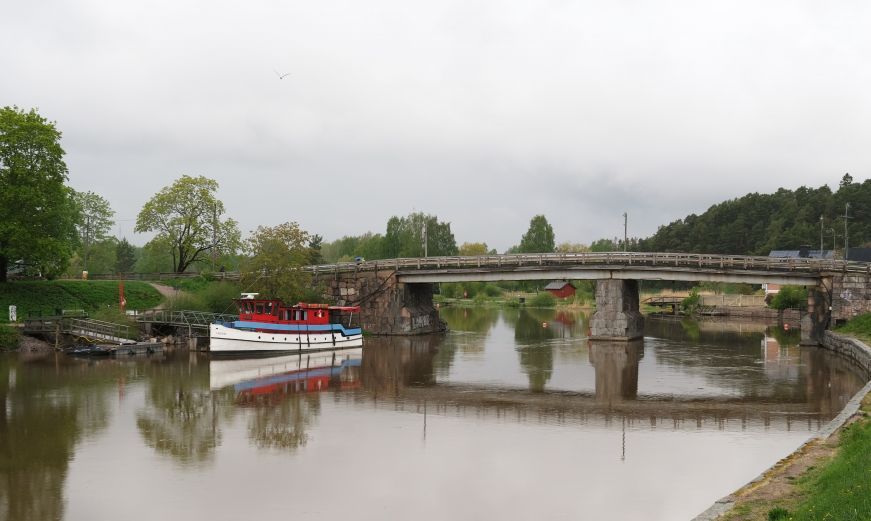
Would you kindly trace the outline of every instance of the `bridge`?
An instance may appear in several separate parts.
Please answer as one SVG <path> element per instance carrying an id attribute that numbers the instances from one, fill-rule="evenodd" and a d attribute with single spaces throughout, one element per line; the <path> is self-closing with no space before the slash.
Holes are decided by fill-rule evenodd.
<path id="1" fill-rule="evenodd" d="M 331 295 L 339 304 L 360 304 L 363 308 L 361 321 L 363 328 L 377 334 L 406 334 L 427 333 L 440 330 L 443 326 L 432 303 L 433 284 L 444 282 L 545 280 L 596 280 L 596 312 L 590 321 L 594 339 L 627 340 L 641 336 L 643 318 L 639 311 L 638 280 L 702 281 L 734 283 L 798 285 L 809 287 L 808 310 L 802 320 L 803 341 L 817 342 L 832 320 L 844 320 L 858 313 L 871 311 L 871 264 L 823 259 L 672 253 L 630 252 L 605 252 L 601 253 L 563 253 L 407 258 L 311 266 L 304 268 L 319 282 L 328 282 Z"/>

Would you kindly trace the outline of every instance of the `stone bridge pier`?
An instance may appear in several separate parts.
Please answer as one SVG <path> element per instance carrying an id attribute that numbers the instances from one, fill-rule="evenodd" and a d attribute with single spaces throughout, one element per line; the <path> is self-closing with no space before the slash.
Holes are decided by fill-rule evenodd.
<path id="1" fill-rule="evenodd" d="M 404 283 L 397 281 L 394 271 L 385 271 L 347 273 L 330 276 L 328 282 L 321 280 L 327 288 L 327 296 L 338 305 L 359 305 L 361 309 L 359 323 L 365 332 L 377 335 L 410 335 L 427 334 L 445 331 L 447 325 L 440 319 L 438 311 L 433 304 L 433 283 Z"/>
<path id="2" fill-rule="evenodd" d="M 608 340 L 627 341 L 643 337 L 644 319 L 639 310 L 639 285 L 637 280 L 606 279 L 596 281 L 596 310 L 591 319 L 591 340 Z"/>

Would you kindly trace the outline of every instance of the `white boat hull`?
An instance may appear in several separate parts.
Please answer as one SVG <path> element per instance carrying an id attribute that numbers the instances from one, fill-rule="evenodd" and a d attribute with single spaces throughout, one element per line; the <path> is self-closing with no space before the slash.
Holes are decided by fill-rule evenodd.
<path id="1" fill-rule="evenodd" d="M 261 332 L 231 328 L 218 324 L 210 324 L 210 351 L 217 353 L 240 353 L 300 352 L 320 350 L 329 350 L 361 347 L 363 341 L 362 334 L 345 335 L 337 331 L 312 332 L 308 333 L 297 331 L 275 332 Z"/>

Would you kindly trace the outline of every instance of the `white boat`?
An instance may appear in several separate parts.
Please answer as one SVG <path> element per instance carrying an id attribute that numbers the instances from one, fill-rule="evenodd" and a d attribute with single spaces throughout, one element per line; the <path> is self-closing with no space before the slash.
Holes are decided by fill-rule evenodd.
<path id="1" fill-rule="evenodd" d="M 359 381 L 359 370 L 362 359 L 362 348 L 350 349 L 254 358 L 222 358 L 210 360 L 210 389 L 217 390 L 233 386 L 237 393 L 264 394 L 280 389 L 285 392 L 308 392 L 328 389 L 332 379 L 334 384 L 338 381 L 338 388 L 354 387 Z"/>
<path id="2" fill-rule="evenodd" d="M 359 312 L 359 307 L 343 307 L 300 303 L 293 306 L 285 306 L 279 299 L 258 299 L 255 294 L 245 294 L 243 298 L 235 300 L 239 313 L 239 321 L 210 324 L 210 351 L 214 353 L 231 354 L 263 354 L 343 349 L 363 346 L 362 329 L 349 327 L 353 313 Z M 348 327 L 342 323 L 342 317 L 348 316 Z"/>

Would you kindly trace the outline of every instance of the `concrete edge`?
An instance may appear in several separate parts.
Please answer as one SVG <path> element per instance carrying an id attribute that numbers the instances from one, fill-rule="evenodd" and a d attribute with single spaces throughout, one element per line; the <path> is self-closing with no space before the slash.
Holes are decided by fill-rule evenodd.
<path id="1" fill-rule="evenodd" d="M 856 393 L 838 415 L 829 422 L 817 433 L 803 443 L 791 453 L 768 468 L 759 475 L 729 495 L 718 500 L 707 509 L 692 519 L 692 521 L 714 521 L 730 511 L 735 507 L 737 494 L 746 489 L 753 488 L 766 479 L 769 474 L 795 455 L 804 451 L 808 446 L 829 438 L 859 411 L 862 402 L 867 395 L 871 394 L 871 379 Z M 856 339 L 835 333 L 831 331 L 826 331 L 821 346 L 822 347 L 844 355 L 865 370 L 871 365 L 871 347 Z M 841 343 L 849 344 L 854 348 L 853 352 L 846 353 L 839 347 Z M 865 358 L 865 360 L 857 360 L 857 354 Z"/>

